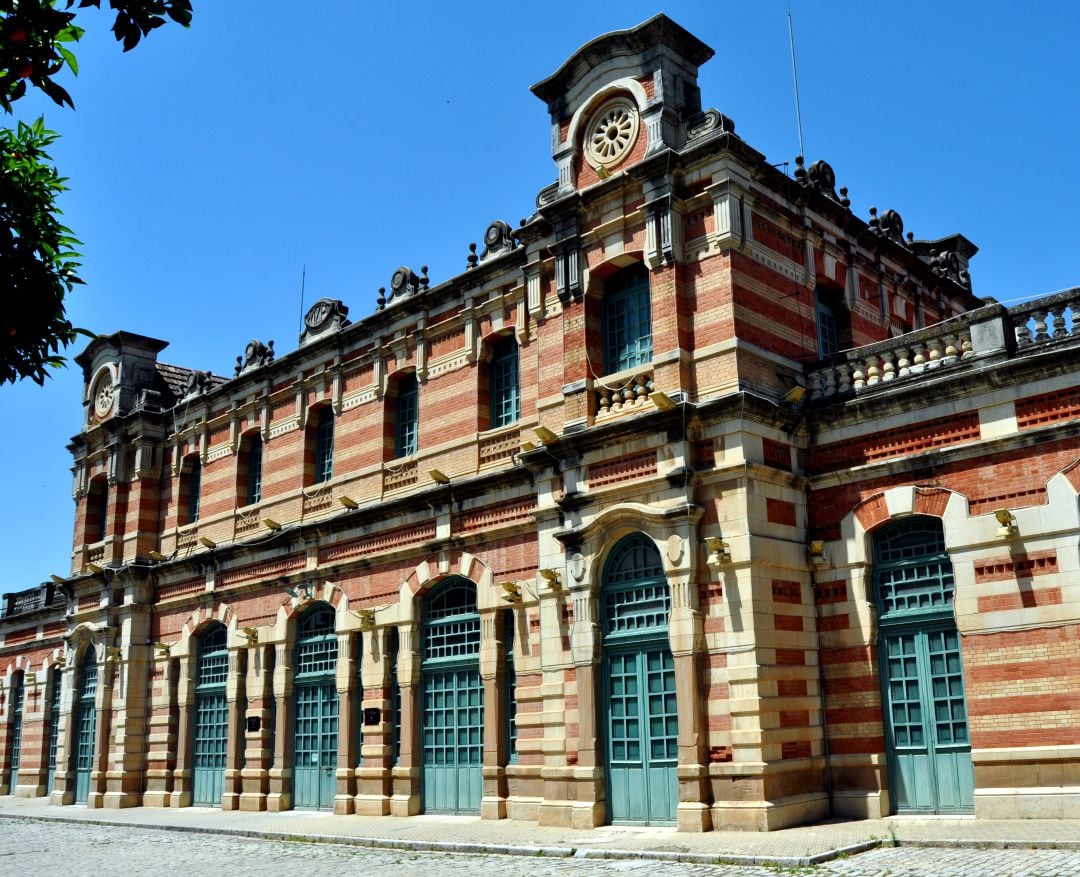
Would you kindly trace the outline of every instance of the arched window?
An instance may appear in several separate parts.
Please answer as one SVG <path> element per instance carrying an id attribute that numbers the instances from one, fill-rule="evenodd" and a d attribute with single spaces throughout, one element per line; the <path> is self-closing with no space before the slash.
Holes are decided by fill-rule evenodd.
<path id="1" fill-rule="evenodd" d="M 84 541 L 88 543 L 95 543 L 104 540 L 107 534 L 108 512 L 108 482 L 106 476 L 100 475 L 91 480 L 87 494 L 85 513 Z"/>
<path id="2" fill-rule="evenodd" d="M 81 662 L 77 690 L 77 701 L 75 705 L 75 744 L 73 758 L 76 776 L 75 803 L 85 803 L 88 798 L 91 774 L 95 751 L 96 719 L 96 696 L 98 680 L 98 667 L 95 647 L 90 643 L 85 649 Z"/>
<path id="3" fill-rule="evenodd" d="M 678 724 L 674 663 L 667 636 L 670 607 L 669 589 L 658 550 L 651 539 L 640 533 L 627 536 L 614 547 L 604 568 L 601 607 L 604 657 L 602 681 L 604 688 L 606 768 L 608 815 L 613 823 L 646 824 L 672 824 L 675 819 L 679 791 L 676 776 Z"/>
<path id="4" fill-rule="evenodd" d="M 515 643 L 515 614 L 512 609 L 504 613 L 505 678 L 504 683 L 504 713 L 506 729 L 507 751 L 507 763 L 515 765 L 518 761 L 517 744 L 518 740 L 516 692 L 516 673 L 514 657 Z"/>
<path id="5" fill-rule="evenodd" d="M 490 415 L 489 428 L 495 428 L 510 425 L 518 421 L 520 414 L 519 365 L 518 343 L 512 334 L 499 339 L 493 346 L 488 371 L 488 388 L 490 396 Z"/>
<path id="6" fill-rule="evenodd" d="M 184 525 L 196 523 L 200 516 L 201 490 L 201 461 L 197 455 L 190 455 L 182 461 L 179 496 L 179 524 Z"/>
<path id="7" fill-rule="evenodd" d="M 973 782 L 960 637 L 953 613 L 954 579 L 940 518 L 913 515 L 885 526 L 874 535 L 874 597 L 878 612 L 883 721 L 886 739 L 892 807 L 899 813 L 964 813 L 973 811 Z"/>
<path id="8" fill-rule="evenodd" d="M 10 726 L 11 742 L 11 755 L 9 779 L 9 794 L 14 794 L 18 781 L 18 775 L 21 758 L 23 717 L 25 693 L 24 673 L 17 673 L 13 680 L 11 696 L 12 700 L 11 722 Z"/>
<path id="9" fill-rule="evenodd" d="M 224 625 L 215 622 L 207 626 L 199 637 L 195 680 L 194 741 L 193 778 L 192 782 L 193 804 L 200 806 L 219 806 L 222 796 L 226 763 L 228 727 L 228 708 L 226 696 L 228 672 L 227 632 Z"/>
<path id="10" fill-rule="evenodd" d="M 263 440 L 259 432 L 253 432 L 246 435 L 242 440 L 238 466 L 238 489 L 240 504 L 245 506 L 258 504 L 261 500 L 262 494 L 263 450 Z"/>
<path id="11" fill-rule="evenodd" d="M 414 372 L 400 376 L 397 384 L 394 456 L 399 457 L 415 454 L 418 448 L 418 384 Z"/>
<path id="12" fill-rule="evenodd" d="M 297 624 L 294 663 L 294 732 L 293 751 L 294 805 L 299 808 L 327 809 L 332 807 L 336 790 L 335 774 L 337 763 L 339 700 L 335 679 L 338 649 L 335 610 L 327 603 L 317 603 L 308 608 Z"/>
<path id="13" fill-rule="evenodd" d="M 313 483 L 317 484 L 326 482 L 332 478 L 333 470 L 334 435 L 334 414 L 332 408 L 327 405 L 319 409 L 315 430 L 314 447 L 314 466 Z"/>
<path id="14" fill-rule="evenodd" d="M 50 685 L 50 693 L 47 738 L 47 778 L 46 791 L 51 793 L 54 788 L 60 725 L 60 711 L 62 687 L 62 673 L 57 667 L 53 667 L 49 673 Z"/>
<path id="15" fill-rule="evenodd" d="M 648 270 L 643 264 L 639 263 L 615 273 L 604 283 L 603 304 L 603 336 L 605 373 L 610 374 L 649 363 L 652 359 L 651 300 Z"/>

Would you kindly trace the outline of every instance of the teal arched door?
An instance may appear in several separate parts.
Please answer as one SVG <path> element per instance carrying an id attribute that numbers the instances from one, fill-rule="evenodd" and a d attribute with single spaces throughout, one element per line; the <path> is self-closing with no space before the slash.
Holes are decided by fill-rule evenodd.
<path id="1" fill-rule="evenodd" d="M 21 757 L 23 716 L 25 695 L 24 676 L 20 673 L 16 678 L 12 698 L 11 739 L 11 757 L 8 789 L 10 794 L 14 795 L 18 780 L 18 775 Z"/>
<path id="2" fill-rule="evenodd" d="M 611 823 L 660 825 L 675 823 L 678 792 L 676 772 L 678 719 L 676 699 L 674 661 L 668 642 L 669 590 L 658 551 L 652 541 L 641 533 L 623 538 L 613 550 L 605 566 L 601 599 L 603 642 L 603 696 L 608 814 Z"/>
<path id="3" fill-rule="evenodd" d="M 223 790 L 227 748 L 228 718 L 226 687 L 228 672 L 227 632 L 224 625 L 216 622 L 205 627 L 198 640 L 196 665 L 193 752 L 192 804 L 199 806 L 219 806 Z"/>
<path id="4" fill-rule="evenodd" d="M 62 673 L 55 667 L 50 673 L 50 703 L 47 739 L 48 743 L 47 758 L 47 792 L 51 793 L 54 789 L 60 724 L 60 713 L 62 682 Z"/>
<path id="5" fill-rule="evenodd" d="M 941 523 L 937 518 L 915 516 L 886 526 L 874 536 L 874 588 L 879 620 L 879 641 L 884 722 L 893 811 L 900 813 L 973 813 L 973 780 L 960 640 L 953 613 L 953 570 L 946 551 Z"/>
<path id="6" fill-rule="evenodd" d="M 483 687 L 479 672 L 480 625 L 475 584 L 462 577 L 452 577 L 434 587 L 425 598 L 422 631 L 422 672 L 421 747 L 423 808 L 425 812 L 478 813 L 482 792 L 483 708 Z"/>
<path id="7" fill-rule="evenodd" d="M 75 718 L 75 744 L 73 753 L 75 772 L 75 803 L 87 803 L 95 748 L 96 724 L 96 707 L 95 703 L 98 681 L 98 669 L 95 647 L 91 644 L 85 649 L 81 664 L 76 691 L 77 699 L 73 711 Z"/>
<path id="8" fill-rule="evenodd" d="M 334 609 L 326 603 L 318 603 L 309 608 L 297 622 L 293 699 L 294 713 L 293 776 L 295 808 L 307 809 L 332 809 L 336 790 L 339 701 L 335 678 L 338 649 Z"/>

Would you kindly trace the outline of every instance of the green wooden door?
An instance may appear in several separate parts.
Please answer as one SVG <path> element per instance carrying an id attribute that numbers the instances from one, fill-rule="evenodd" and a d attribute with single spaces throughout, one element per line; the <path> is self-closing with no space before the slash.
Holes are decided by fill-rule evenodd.
<path id="1" fill-rule="evenodd" d="M 11 732 L 12 736 L 11 743 L 11 762 L 9 780 L 9 794 L 14 795 L 18 780 L 18 774 L 21 756 L 21 745 L 25 689 L 21 676 L 13 696 L 13 706 Z"/>
<path id="2" fill-rule="evenodd" d="M 74 756 L 76 780 L 75 803 L 87 803 L 95 749 L 96 723 L 96 710 L 95 701 L 98 677 L 98 670 L 94 646 L 89 646 L 83 660 L 79 691 L 79 698 L 76 708 L 75 739 Z"/>
<path id="3" fill-rule="evenodd" d="M 51 793 L 54 789 L 59 736 L 62 677 L 59 671 L 54 669 L 51 675 L 52 680 L 49 719 L 48 732 L 47 771 L 47 791 Z"/>
<path id="4" fill-rule="evenodd" d="M 423 636 L 421 733 L 422 799 L 424 812 L 474 813 L 479 811 L 482 788 L 482 763 L 484 711 L 483 687 L 479 672 L 480 621 L 477 609 L 475 584 L 461 577 L 452 577 L 438 585 L 427 595 L 424 605 Z"/>
<path id="5" fill-rule="evenodd" d="M 973 774 L 963 675 L 961 644 L 952 609 L 954 582 L 941 524 L 937 518 L 916 516 L 891 524 L 875 534 L 875 596 L 879 614 L 879 657 L 881 669 L 882 704 L 892 809 L 899 813 L 944 814 L 973 812 Z"/>
<path id="6" fill-rule="evenodd" d="M 651 649 L 609 653 L 606 658 L 607 696 L 604 701 L 608 712 L 607 733 L 608 796 L 611 821 L 615 823 L 659 824 L 674 822 L 678 797 L 676 775 L 678 718 L 677 714 L 673 655 L 665 644 Z"/>
<path id="7" fill-rule="evenodd" d="M 474 667 L 447 671 L 430 671 L 423 676 L 423 745 L 422 749 L 424 808 L 426 812 L 474 812 L 479 810 L 482 787 L 481 771 L 483 740 L 483 688 L 478 669 Z"/>
<path id="8" fill-rule="evenodd" d="M 338 694 L 333 683 L 297 685 L 294 692 L 294 717 L 295 727 L 294 750 L 294 807 L 306 809 L 332 809 L 336 788 L 335 784 L 338 736 Z"/>
<path id="9" fill-rule="evenodd" d="M 677 761 L 678 708 L 676 702 L 674 660 L 666 639 L 670 601 L 669 590 L 656 546 L 643 533 L 626 537 L 615 546 L 605 566 L 602 592 L 604 720 L 608 817 L 612 823 L 664 825 L 675 823 L 678 800 Z"/>
<path id="10" fill-rule="evenodd" d="M 293 744 L 293 804 L 297 809 L 332 809 L 336 791 L 339 701 L 335 680 L 338 645 L 335 630 L 335 613 L 331 606 L 322 602 L 308 609 L 298 622 L 293 700 L 294 735 Z"/>
<path id="11" fill-rule="evenodd" d="M 883 659 L 886 699 L 886 731 L 890 760 L 891 787 L 897 812 L 926 813 L 973 812 L 973 775 L 968 734 L 959 634 L 953 628 L 887 634 L 883 639 Z"/>
<path id="12" fill-rule="evenodd" d="M 224 786 L 224 773 L 226 765 L 228 724 L 228 706 L 226 698 L 226 686 L 228 671 L 227 633 L 223 624 L 211 624 L 199 638 L 196 678 L 196 696 L 194 713 L 192 803 L 198 806 L 219 806 Z"/>

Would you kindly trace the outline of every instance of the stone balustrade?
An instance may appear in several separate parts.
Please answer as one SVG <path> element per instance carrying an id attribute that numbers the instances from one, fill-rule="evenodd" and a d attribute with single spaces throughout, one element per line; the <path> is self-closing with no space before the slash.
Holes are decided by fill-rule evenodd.
<path id="1" fill-rule="evenodd" d="M 653 376 L 651 368 L 635 370 L 629 373 L 625 372 L 600 379 L 595 379 L 593 389 L 595 397 L 597 419 L 639 408 L 648 403 L 649 394 L 653 391 Z"/>
<path id="2" fill-rule="evenodd" d="M 976 357 L 1015 355 L 1038 345 L 1051 345 L 1080 338 L 1080 287 L 1007 309 L 999 304 L 991 304 L 954 318 L 914 332 L 840 353 L 831 362 L 820 364 L 807 372 L 807 385 L 813 399 L 826 399 L 865 392 L 889 382 L 926 374 L 934 370 L 956 367 Z"/>

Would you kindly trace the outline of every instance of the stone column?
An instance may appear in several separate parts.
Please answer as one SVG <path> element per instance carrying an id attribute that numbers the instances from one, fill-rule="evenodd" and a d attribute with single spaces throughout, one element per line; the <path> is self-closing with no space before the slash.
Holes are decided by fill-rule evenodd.
<path id="1" fill-rule="evenodd" d="M 100 808 L 104 806 L 113 715 L 114 673 L 119 659 L 110 660 L 109 648 L 105 647 L 106 657 L 99 665 L 96 699 L 94 751 L 92 755 L 89 789 L 86 805 L 88 809 Z"/>
<path id="2" fill-rule="evenodd" d="M 270 767 L 273 759 L 270 728 L 274 719 L 273 676 L 274 647 L 258 645 L 247 649 L 248 654 L 245 689 L 248 699 L 247 716 L 257 721 L 255 729 L 249 729 L 246 724 L 241 728 L 245 746 L 245 764 L 241 771 L 242 789 L 239 801 L 239 809 L 248 812 L 260 812 L 266 809 L 266 799 Z"/>
<path id="3" fill-rule="evenodd" d="M 175 762 L 169 807 L 184 807 L 191 806 L 193 793 L 193 772 L 194 738 L 193 734 L 195 690 L 194 677 L 196 659 L 185 655 L 178 660 L 177 701 L 178 708 Z"/>
<path id="4" fill-rule="evenodd" d="M 222 798 L 220 807 L 224 811 L 240 810 L 240 799 L 243 791 L 242 776 L 242 767 L 245 756 L 245 737 L 247 704 L 246 687 L 246 676 L 247 654 L 246 648 L 229 651 L 229 669 L 226 694 L 228 707 L 227 749 Z"/>
<path id="5" fill-rule="evenodd" d="M 49 803 L 55 805 L 69 805 L 74 803 L 75 789 L 75 774 L 73 761 L 75 716 L 73 714 L 73 705 L 75 698 L 74 686 L 77 675 L 73 666 L 62 668 L 58 665 L 54 672 L 54 683 L 63 685 L 60 703 L 60 725 L 58 733 L 54 787 L 50 795 Z M 74 664 L 73 658 L 68 659 Z"/>
<path id="6" fill-rule="evenodd" d="M 169 806 L 173 783 L 173 772 L 176 766 L 177 736 L 177 723 L 175 707 L 173 700 L 176 690 L 175 685 L 179 661 L 171 659 L 170 654 L 166 651 L 156 654 L 151 679 L 151 715 L 148 725 L 148 753 L 147 784 L 143 799 L 144 806 L 164 807 Z"/>
<path id="7" fill-rule="evenodd" d="M 419 628 L 413 624 L 399 626 L 398 679 L 401 691 L 401 714 L 400 755 L 397 765 L 392 769 L 393 783 L 393 794 L 391 800 L 391 815 L 406 816 L 419 814 L 421 805 L 420 722 L 420 658 L 418 652 Z"/>
<path id="8" fill-rule="evenodd" d="M 480 812 L 482 819 L 506 819 L 507 786 L 504 766 L 507 754 L 505 703 L 505 644 L 502 640 L 501 612 L 486 609 L 481 616 L 481 642 L 479 660 L 479 670 L 483 684 L 484 710 L 482 773 L 482 793 Z"/>
<path id="9" fill-rule="evenodd" d="M 268 811 L 275 812 L 292 809 L 292 755 L 293 727 L 291 706 L 293 682 L 292 649 L 285 643 L 277 643 L 275 647 L 275 667 L 273 681 L 276 714 L 275 727 L 274 765 L 269 772 L 269 789 L 266 799 Z"/>
<path id="10" fill-rule="evenodd" d="M 390 684 L 391 672 L 390 661 L 397 659 L 389 651 L 392 628 L 378 628 L 365 635 L 366 644 L 371 646 L 362 650 L 361 678 L 356 696 L 360 698 L 362 710 L 375 709 L 379 710 L 379 722 L 375 725 L 363 725 L 361 764 L 354 770 L 357 778 L 355 812 L 359 815 L 372 816 L 389 815 L 392 789 L 394 693 Z"/>
<path id="11" fill-rule="evenodd" d="M 336 687 L 339 699 L 336 786 L 334 814 L 345 815 L 354 813 L 354 797 L 356 793 L 355 767 L 359 759 L 358 743 L 358 715 L 357 702 L 363 693 L 357 691 L 357 656 L 362 654 L 362 633 L 347 632 L 338 636 L 338 656 L 336 668 Z"/>

